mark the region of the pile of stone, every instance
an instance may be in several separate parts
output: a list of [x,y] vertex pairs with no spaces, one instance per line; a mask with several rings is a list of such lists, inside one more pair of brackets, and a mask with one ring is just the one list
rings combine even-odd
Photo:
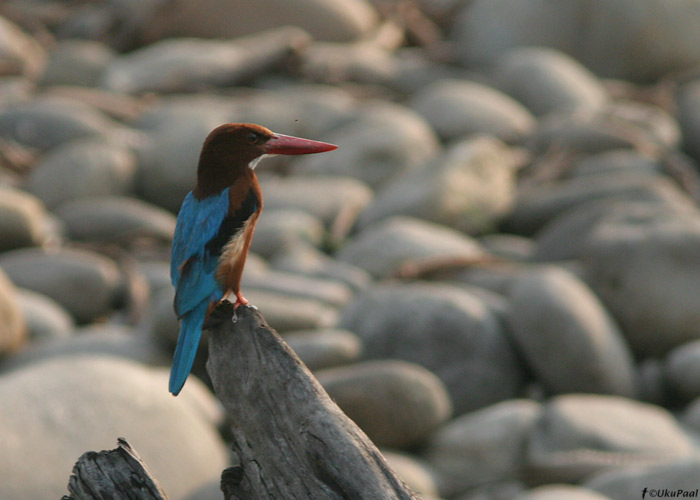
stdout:
[[267,159],[258,169],[267,208],[259,222],[244,279],[243,291],[314,372],[329,393],[383,451],[405,481],[428,500],[638,500],[645,488],[696,491],[700,475],[700,228],[698,169],[700,158],[700,4],[694,1],[637,0],[546,2],[531,0],[246,0],[62,2],[58,0],[5,0],[0,7],[0,444],[0,499],[57,498],[63,495],[72,464],[84,451],[112,448],[117,435],[129,439],[173,499],[217,499],[219,474],[229,463],[222,411],[207,386],[203,349],[193,376],[178,399],[167,394],[167,372],[179,326],[173,312],[168,257],[178,206],[194,183],[198,155],[206,133],[223,122],[256,122],[278,132],[335,143],[339,150],[318,156]]

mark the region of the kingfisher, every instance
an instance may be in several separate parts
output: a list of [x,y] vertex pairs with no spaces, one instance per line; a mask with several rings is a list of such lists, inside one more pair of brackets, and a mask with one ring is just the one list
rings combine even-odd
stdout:
[[263,208],[261,189],[254,171],[259,161],[269,155],[297,155],[326,152],[338,148],[332,144],[275,133],[260,125],[245,123],[228,123],[215,128],[205,139],[199,158],[196,186],[186,195],[179,212],[171,252],[171,278],[175,291],[174,308],[181,325],[169,380],[169,391],[175,396],[179,394],[191,370],[205,321],[211,312],[225,299],[234,302],[234,313],[239,306],[249,304],[240,291],[241,278],[256,224]]

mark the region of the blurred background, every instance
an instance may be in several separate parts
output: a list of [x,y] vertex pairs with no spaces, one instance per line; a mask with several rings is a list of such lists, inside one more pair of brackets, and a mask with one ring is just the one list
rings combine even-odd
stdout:
[[72,466],[84,451],[114,448],[118,435],[129,440],[173,500],[216,499],[221,470],[231,464],[224,414],[207,385],[205,344],[182,395],[174,399],[167,391],[168,369],[178,331],[169,276],[169,253],[178,207],[194,183],[199,150],[208,131],[225,122],[256,122],[277,132],[335,143],[340,149],[322,156],[269,158],[258,167],[265,203],[244,276],[243,292],[304,360],[338,404],[382,450],[402,478],[428,500],[638,500],[644,488],[695,491],[700,487],[700,219],[697,204],[700,148],[700,1],[694,0],[44,0],[4,0],[0,5],[0,445],[0,499],[54,499],[64,494]]

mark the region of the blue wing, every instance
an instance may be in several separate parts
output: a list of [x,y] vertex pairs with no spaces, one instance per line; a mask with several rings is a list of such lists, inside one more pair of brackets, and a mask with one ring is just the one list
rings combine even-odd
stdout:
[[223,292],[215,278],[215,274],[218,256],[207,249],[209,242],[217,237],[223,222],[227,218],[229,202],[228,189],[224,189],[220,194],[199,200],[190,192],[186,197],[179,212],[171,254],[171,280],[176,289],[175,309],[178,316],[182,316],[205,300],[210,301],[219,300]]

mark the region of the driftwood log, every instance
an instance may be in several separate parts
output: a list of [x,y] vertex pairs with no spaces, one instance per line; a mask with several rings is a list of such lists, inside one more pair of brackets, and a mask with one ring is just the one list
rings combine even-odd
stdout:
[[[334,403],[306,367],[275,331],[268,326],[260,313],[252,307],[240,307],[233,322],[233,306],[225,301],[212,315],[205,326],[209,334],[209,357],[207,366],[216,394],[226,409],[231,425],[233,448],[240,463],[225,470],[220,478],[225,500],[412,500],[419,499],[396,475],[371,441]],[[116,450],[84,453],[75,465],[68,486],[70,494],[61,500],[127,499],[132,500],[168,500],[166,495],[131,446],[120,437]]]
[[232,322],[233,310],[230,304],[224,303],[213,314],[206,326],[209,331],[209,355],[207,369],[218,397],[223,404],[232,423],[233,448],[241,463],[224,471],[221,484],[225,500],[257,500],[261,499],[304,500],[419,499],[396,475],[371,441],[334,403],[306,367],[275,331],[270,328],[257,310],[250,307],[238,307],[236,323]]
[[122,438],[118,438],[118,445],[116,449],[98,452],[90,451],[83,454],[76,463],[69,481],[68,488],[70,495],[64,496],[61,500],[167,500],[167,496],[158,483],[150,474],[146,466],[133,448]]

